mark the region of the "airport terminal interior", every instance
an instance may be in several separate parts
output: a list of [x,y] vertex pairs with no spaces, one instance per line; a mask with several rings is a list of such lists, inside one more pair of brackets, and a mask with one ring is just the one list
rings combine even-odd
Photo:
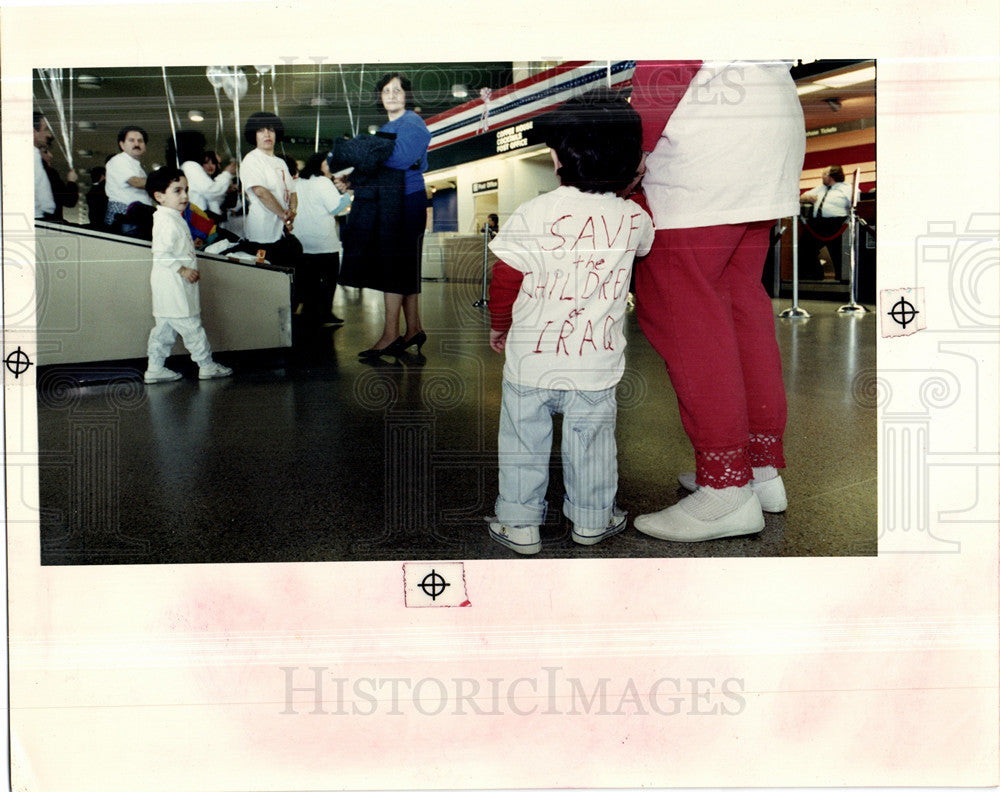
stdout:
[[[566,98],[556,85],[574,91],[589,76],[627,91],[632,62],[392,64],[387,68],[306,64],[269,67],[125,70],[97,69],[86,75],[39,69],[36,108],[58,120],[55,168],[80,172],[80,201],[57,222],[35,222],[39,481],[38,512],[43,565],[486,559],[582,559],[648,557],[874,556],[877,552],[875,252],[875,64],[871,61],[798,61],[792,68],[806,120],[806,158],[800,189],[814,188],[830,165],[841,165],[854,192],[855,212],[836,241],[792,217],[777,220],[762,282],[771,297],[788,401],[785,441],[787,511],[767,515],[760,534],[696,543],[658,541],[634,530],[631,519],[685,498],[676,474],[693,470],[694,457],[663,362],[640,331],[633,306],[626,312],[626,371],[618,389],[619,506],[630,513],[627,530],[591,547],[575,544],[561,509],[563,488],[557,419],[541,553],[525,558],[490,540],[486,522],[497,494],[497,438],[503,359],[488,347],[489,311],[483,301],[494,258],[484,245],[483,227],[491,213],[502,223],[521,201],[555,187],[548,152],[523,108],[538,85],[552,85],[538,113]],[[117,236],[92,224],[86,210],[87,172],[114,151],[118,125],[137,122],[150,132],[146,169],[161,161],[172,120],[199,127],[224,160],[242,154],[234,124],[259,108],[277,111],[286,125],[286,153],[297,159],[384,121],[374,105],[350,100],[387,69],[412,73],[422,115],[433,135],[426,178],[428,203],[420,307],[427,342],[398,355],[358,359],[382,331],[382,293],[368,289],[338,286],[333,306],[341,325],[316,327],[297,316],[290,299],[291,272],[268,262],[199,253],[204,321],[217,361],[234,369],[231,377],[203,381],[180,343],[167,363],[185,376],[174,382],[144,384],[146,338],[152,325],[149,290],[150,242]],[[79,78],[71,117],[57,94]],[[499,97],[521,97],[522,109],[505,118]],[[113,120],[92,121],[101,105],[114,108]],[[792,257],[806,248],[811,259],[796,267]],[[465,117],[473,131],[453,133]]]

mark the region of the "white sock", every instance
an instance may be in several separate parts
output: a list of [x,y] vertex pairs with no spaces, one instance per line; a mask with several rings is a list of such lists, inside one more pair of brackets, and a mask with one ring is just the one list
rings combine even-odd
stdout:
[[762,482],[772,480],[778,476],[778,470],[773,466],[768,466],[764,467],[752,467],[753,479],[757,482]]
[[714,520],[725,516],[735,511],[747,502],[754,495],[748,483],[742,487],[728,487],[719,489],[707,487],[701,487],[695,492],[680,501],[681,508],[697,519],[702,520]]

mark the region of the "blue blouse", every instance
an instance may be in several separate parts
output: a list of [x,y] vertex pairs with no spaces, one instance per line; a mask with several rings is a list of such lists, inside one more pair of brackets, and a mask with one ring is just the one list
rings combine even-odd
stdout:
[[[427,152],[431,135],[424,122],[414,111],[406,110],[402,116],[383,125],[379,131],[396,134],[395,148],[383,165],[389,167],[404,170],[404,193],[409,194],[425,191],[425,185],[422,173],[428,169]],[[411,169],[412,165],[419,161],[419,169]]]

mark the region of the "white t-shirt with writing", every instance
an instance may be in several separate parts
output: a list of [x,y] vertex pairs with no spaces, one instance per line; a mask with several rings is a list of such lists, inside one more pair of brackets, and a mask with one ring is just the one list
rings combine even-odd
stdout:
[[504,378],[519,385],[560,390],[604,390],[617,384],[624,370],[625,339],[623,325],[633,260],[648,253],[655,235],[651,218],[635,203],[607,193],[588,193],[564,185],[521,205],[503,226],[489,247],[499,259],[523,274],[523,280],[512,310],[512,325],[507,336]]
[[284,224],[280,218],[269,210],[253,192],[252,187],[261,186],[268,190],[284,210],[289,208],[291,195],[296,189],[286,163],[282,158],[266,154],[255,148],[245,156],[240,167],[240,176],[249,205],[246,220],[245,236],[249,240],[262,243],[270,243],[279,240],[282,235]]

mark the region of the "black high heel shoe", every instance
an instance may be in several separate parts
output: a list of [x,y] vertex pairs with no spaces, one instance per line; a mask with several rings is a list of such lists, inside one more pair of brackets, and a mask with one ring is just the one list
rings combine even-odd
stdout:
[[381,349],[377,348],[371,348],[358,353],[358,357],[363,360],[376,358],[382,356],[397,356],[403,349],[404,340],[403,336],[399,336],[398,338]]
[[399,349],[400,352],[405,351],[414,345],[416,345],[418,355],[420,352],[421,348],[427,339],[426,333],[422,330],[420,330],[408,340],[404,339],[402,336],[395,342],[401,345]]

